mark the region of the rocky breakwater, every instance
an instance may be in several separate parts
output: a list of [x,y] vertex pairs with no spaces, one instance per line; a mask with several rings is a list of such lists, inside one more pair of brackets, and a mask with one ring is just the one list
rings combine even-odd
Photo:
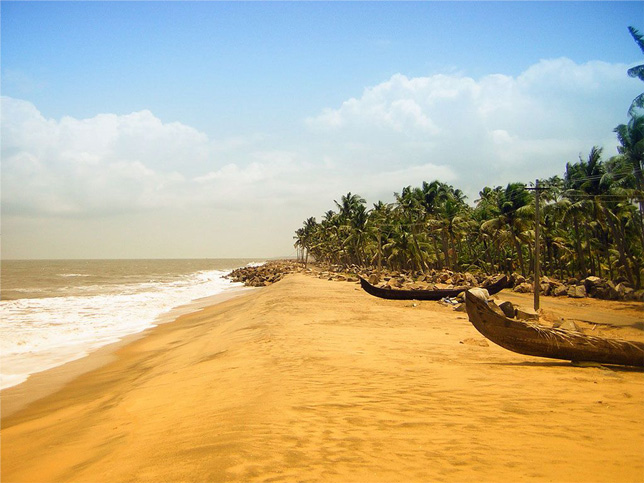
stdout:
[[458,287],[474,287],[489,284],[496,280],[496,276],[489,276],[481,274],[475,274],[468,272],[456,272],[448,270],[431,270],[426,273],[415,271],[384,271],[380,274],[374,270],[362,271],[360,275],[367,280],[373,285],[388,289],[427,290],[446,289]]
[[[615,282],[610,280],[606,280],[595,276],[590,276],[580,280],[571,278],[564,282],[544,276],[540,280],[540,292],[542,295],[559,297],[564,296],[572,298],[582,298],[589,297],[607,300],[636,301],[644,301],[644,290],[635,290],[623,281]],[[534,289],[533,279],[524,277],[516,273],[512,275],[513,285],[513,291],[520,293],[532,293]]]
[[301,264],[293,261],[285,260],[271,261],[259,266],[252,266],[239,268],[232,271],[225,276],[236,282],[242,282],[245,286],[256,287],[260,287],[267,286],[279,281],[287,274],[302,271]]

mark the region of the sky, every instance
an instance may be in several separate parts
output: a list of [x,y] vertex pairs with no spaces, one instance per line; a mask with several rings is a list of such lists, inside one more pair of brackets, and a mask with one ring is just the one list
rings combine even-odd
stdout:
[[348,192],[361,194],[370,206],[377,201],[393,202],[394,192],[437,179],[462,190],[473,205],[481,189],[564,174],[566,164],[586,157],[593,146],[602,146],[605,160],[618,153],[614,127],[627,121],[629,102],[643,90],[641,81],[626,76],[627,68],[642,63],[642,54],[627,30],[629,24],[644,32],[643,2],[468,2],[462,1],[264,2],[182,1],[46,2],[1,1],[1,92],[2,258],[174,258],[279,257],[295,255],[293,235],[307,217],[320,217]]

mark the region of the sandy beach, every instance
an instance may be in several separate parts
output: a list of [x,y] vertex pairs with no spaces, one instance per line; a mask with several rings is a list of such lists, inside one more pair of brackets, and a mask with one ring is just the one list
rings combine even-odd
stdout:
[[[213,482],[226,481],[421,482],[644,482],[644,373],[636,369],[598,366],[582,367],[565,362],[518,355],[487,342],[468,321],[466,314],[434,302],[388,301],[371,297],[355,283],[329,281],[295,273],[275,284],[184,316],[148,331],[93,363],[93,355],[78,364],[93,364],[90,370],[62,383],[59,389],[27,405],[23,385],[2,392],[2,482]],[[542,298],[542,305],[553,318],[570,314],[591,324],[610,318],[644,321],[643,304],[582,300]],[[641,329],[596,327],[597,332],[644,341]],[[507,299],[530,306],[531,296],[509,293]],[[38,377],[26,383],[35,388]]]

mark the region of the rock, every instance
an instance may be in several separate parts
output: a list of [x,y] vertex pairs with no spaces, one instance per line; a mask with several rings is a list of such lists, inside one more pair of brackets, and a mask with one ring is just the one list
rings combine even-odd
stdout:
[[628,300],[633,300],[637,302],[644,302],[644,290],[636,290],[629,296]]
[[630,293],[634,292],[634,289],[628,286],[625,283],[621,282],[616,286],[616,289],[618,296],[620,300],[625,300]]
[[377,274],[374,274],[370,275],[368,280],[370,284],[375,286],[376,285],[380,282],[380,279],[378,275]]
[[498,314],[502,316],[506,316],[505,315],[501,308],[492,300],[491,300],[489,301],[488,302],[488,307]]
[[525,277],[517,273],[513,273],[512,276],[515,286],[519,285],[525,282],[527,282],[526,281]]
[[582,282],[586,288],[587,292],[590,292],[591,288],[598,285],[602,284],[602,279],[598,277],[594,276],[590,276],[585,278]]
[[468,272],[467,271],[464,275],[464,280],[466,284],[470,286],[474,286],[478,285],[478,282],[475,276]]
[[266,286],[281,280],[285,274],[294,272],[301,271],[301,266],[295,262],[286,260],[280,261],[272,261],[260,266],[244,267],[233,270],[225,276],[236,282],[243,282],[246,286],[259,287]]
[[441,283],[437,283],[436,285],[435,283],[435,288],[440,290],[449,289],[453,288],[453,285],[449,284]]
[[402,283],[396,278],[390,278],[392,279],[388,280],[386,285],[390,288],[400,288],[402,287]]
[[586,296],[586,290],[584,285],[574,285],[569,287],[567,294],[568,294],[568,297],[575,298],[585,298]]
[[542,282],[541,284],[540,282],[540,292],[541,294],[546,296],[550,295],[552,289],[552,285],[550,283],[546,283]]
[[568,287],[564,285],[560,285],[556,287],[555,287],[553,291],[551,292],[553,296],[557,297],[567,295],[568,291]]
[[501,309],[505,316],[510,318],[514,318],[516,314],[516,309],[514,305],[510,302],[509,301],[505,301],[500,304],[499,305],[500,310]]
[[556,322],[553,324],[553,328],[557,328],[565,330],[580,332],[581,332],[581,330],[574,321],[568,320],[563,320]]
[[513,291],[517,292],[518,293],[530,293],[534,290],[533,289],[532,285],[526,282],[524,282],[514,287]]
[[530,321],[539,320],[539,316],[537,312],[534,311],[534,309],[526,308],[522,308],[516,307],[516,318],[519,320],[525,320]]
[[481,299],[486,301],[490,298],[488,290],[478,287],[470,289],[469,288],[469,292],[473,295]]
[[612,300],[616,300],[619,298],[619,294],[617,290],[617,286],[614,282],[610,280],[606,282],[606,286],[608,294],[607,295],[607,299]]

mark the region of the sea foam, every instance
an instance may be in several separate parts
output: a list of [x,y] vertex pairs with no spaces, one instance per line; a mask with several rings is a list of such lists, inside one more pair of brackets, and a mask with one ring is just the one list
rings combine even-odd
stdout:
[[[228,270],[203,270],[181,276],[171,281],[152,281],[141,283],[116,283],[87,287],[75,291],[75,295],[11,300],[0,302],[0,351],[2,364],[0,368],[0,388],[5,388],[21,383],[34,373],[48,369],[82,357],[103,346],[117,341],[127,335],[137,333],[157,324],[159,316],[178,306],[184,305],[194,300],[218,294],[242,285],[223,277]],[[64,274],[70,278],[77,274]]]

